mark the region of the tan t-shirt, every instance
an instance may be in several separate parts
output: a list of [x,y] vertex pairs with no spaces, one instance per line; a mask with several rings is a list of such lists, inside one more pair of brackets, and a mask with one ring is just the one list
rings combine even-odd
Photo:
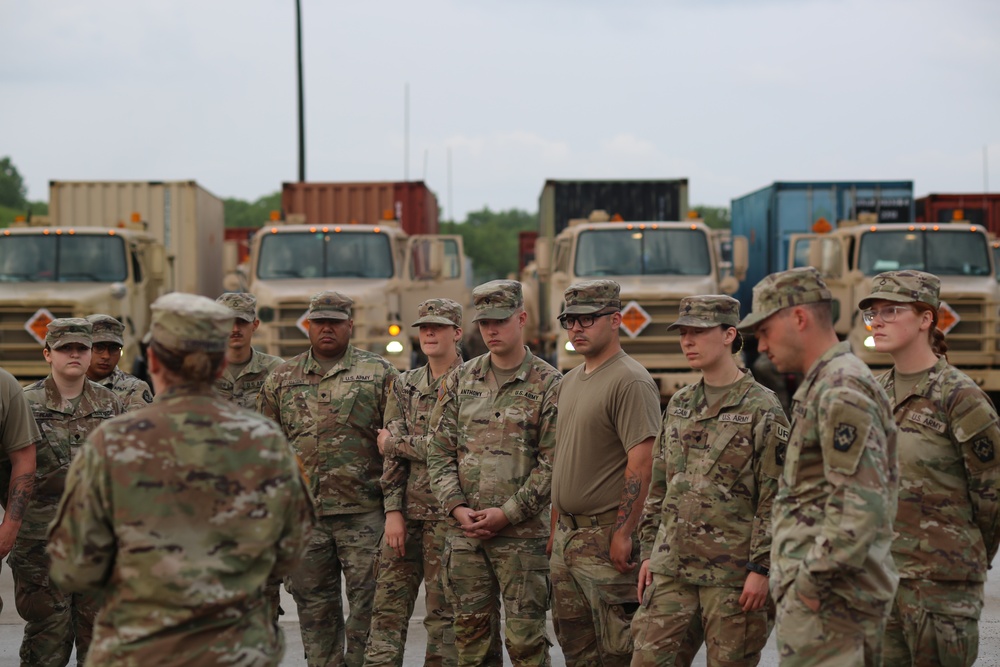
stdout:
[[647,370],[621,351],[589,375],[585,373],[583,364],[569,372],[564,378],[560,389],[555,451],[553,465],[552,494],[553,505],[559,512],[590,516],[616,509],[619,505],[623,489],[628,450],[647,439],[657,435],[661,421],[658,389]]
[[926,369],[915,373],[904,374],[894,368],[894,405],[897,405],[911,393],[918,383],[928,376],[930,369]]
[[[7,371],[0,369],[0,460],[6,460],[10,452],[19,450],[36,443],[40,438],[40,434],[29,405],[24,395],[22,388],[16,379]],[[6,494],[1,498],[6,502]]]

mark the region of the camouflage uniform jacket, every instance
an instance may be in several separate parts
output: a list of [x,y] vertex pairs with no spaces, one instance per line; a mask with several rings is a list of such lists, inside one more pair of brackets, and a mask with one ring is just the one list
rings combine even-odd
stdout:
[[825,598],[829,593],[840,597],[850,606],[867,615],[882,615],[893,598],[899,578],[891,557],[892,521],[896,513],[899,478],[896,445],[896,430],[887,396],[866,365],[851,353],[848,342],[836,343],[815,362],[793,396],[792,423],[778,495],[775,499],[770,588],[779,601],[793,581],[797,591],[811,598]]
[[216,391],[222,396],[247,409],[255,410],[258,396],[266,378],[271,371],[283,362],[282,358],[253,350],[247,365],[243,368],[238,377],[234,378],[228,365],[221,375],[215,382]]
[[149,384],[142,380],[116,367],[111,374],[96,383],[109,389],[119,397],[126,412],[146,407],[154,400]]
[[62,399],[51,375],[26,387],[24,393],[42,437],[36,448],[35,490],[28,507],[18,537],[34,539],[45,539],[49,524],[55,515],[60,498],[63,493],[68,469],[76,453],[83,444],[87,436],[102,423],[124,412],[120,399],[110,390],[87,380],[75,411],[70,401]]
[[557,395],[561,374],[544,361],[528,353],[514,376],[498,389],[492,378],[489,353],[468,361],[447,376],[439,391],[439,397],[431,417],[432,433],[427,455],[432,487],[447,516],[458,506],[465,505],[473,509],[501,508],[511,524],[498,534],[507,537],[548,537],[550,532],[549,507],[557,411]]
[[670,399],[654,451],[651,483],[639,529],[643,560],[649,557],[651,570],[691,584],[714,586],[741,586],[746,578],[748,561],[769,568],[771,541],[771,508],[781,472],[779,461],[788,440],[788,422],[774,393],[755,382],[748,370],[717,405],[707,405],[703,380],[680,390]]
[[[430,437],[429,420],[437,397],[438,389],[447,373],[436,380],[431,380],[428,365],[401,374],[395,381],[385,414],[385,427],[392,434],[386,441],[382,486],[385,499],[385,511],[402,511],[408,520],[440,520],[446,517],[432,491],[426,463],[427,445]],[[457,357],[451,370],[461,365],[461,357]]]
[[390,363],[378,355],[349,345],[342,359],[325,374],[309,350],[277,366],[266,379],[258,399],[258,411],[277,422],[300,457],[320,516],[364,513],[382,509],[381,475],[383,461],[376,444],[377,429],[381,427],[391,384],[398,373]]
[[220,664],[267,664],[258,659],[278,641],[262,591],[269,577],[287,575],[302,553],[313,520],[312,505],[291,449],[275,423],[215,395],[209,386],[182,385],[157,395],[154,405],[107,422],[91,435],[69,471],[66,491],[50,534],[51,576],[61,589],[72,592],[101,591],[105,602],[96,622],[88,662],[101,665],[158,663],[168,653],[204,645]]
[[[942,356],[929,372],[895,408],[900,466],[899,504],[894,524],[897,535],[892,545],[893,556],[901,577],[917,579],[985,581],[987,567],[996,554],[1000,540],[1000,425],[996,411],[986,394],[966,375],[952,366]],[[894,397],[894,373],[889,371],[878,378],[888,395]]]

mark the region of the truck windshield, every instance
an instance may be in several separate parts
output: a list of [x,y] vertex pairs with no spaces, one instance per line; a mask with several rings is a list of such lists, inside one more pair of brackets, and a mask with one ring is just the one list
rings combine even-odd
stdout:
[[262,239],[257,274],[259,279],[299,279],[333,277],[389,278],[394,274],[391,249],[388,236],[383,233],[363,232],[317,233],[305,232],[282,232],[274,234],[268,234]]
[[913,269],[939,275],[987,276],[991,274],[989,248],[985,234],[967,231],[911,231],[902,230],[863,233],[860,242],[858,268],[866,275],[873,275],[886,271]]
[[40,234],[0,236],[0,281],[7,282],[33,281],[60,282],[109,282],[124,281],[128,278],[125,244],[121,236],[103,235],[71,235]]
[[685,229],[630,230],[624,229],[584,231],[579,236],[575,261],[575,276],[652,275],[709,275],[712,270],[708,240],[704,231]]

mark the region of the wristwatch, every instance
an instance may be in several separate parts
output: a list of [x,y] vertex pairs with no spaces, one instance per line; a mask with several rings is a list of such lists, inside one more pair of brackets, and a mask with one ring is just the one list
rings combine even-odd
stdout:
[[746,566],[747,570],[761,575],[767,577],[769,576],[769,568],[763,566],[752,562],[748,562]]

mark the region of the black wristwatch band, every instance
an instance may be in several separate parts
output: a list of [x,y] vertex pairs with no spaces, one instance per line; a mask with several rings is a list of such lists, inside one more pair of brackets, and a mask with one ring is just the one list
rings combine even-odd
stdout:
[[752,562],[748,562],[746,566],[747,570],[761,575],[767,577],[769,576],[769,568],[763,566]]

